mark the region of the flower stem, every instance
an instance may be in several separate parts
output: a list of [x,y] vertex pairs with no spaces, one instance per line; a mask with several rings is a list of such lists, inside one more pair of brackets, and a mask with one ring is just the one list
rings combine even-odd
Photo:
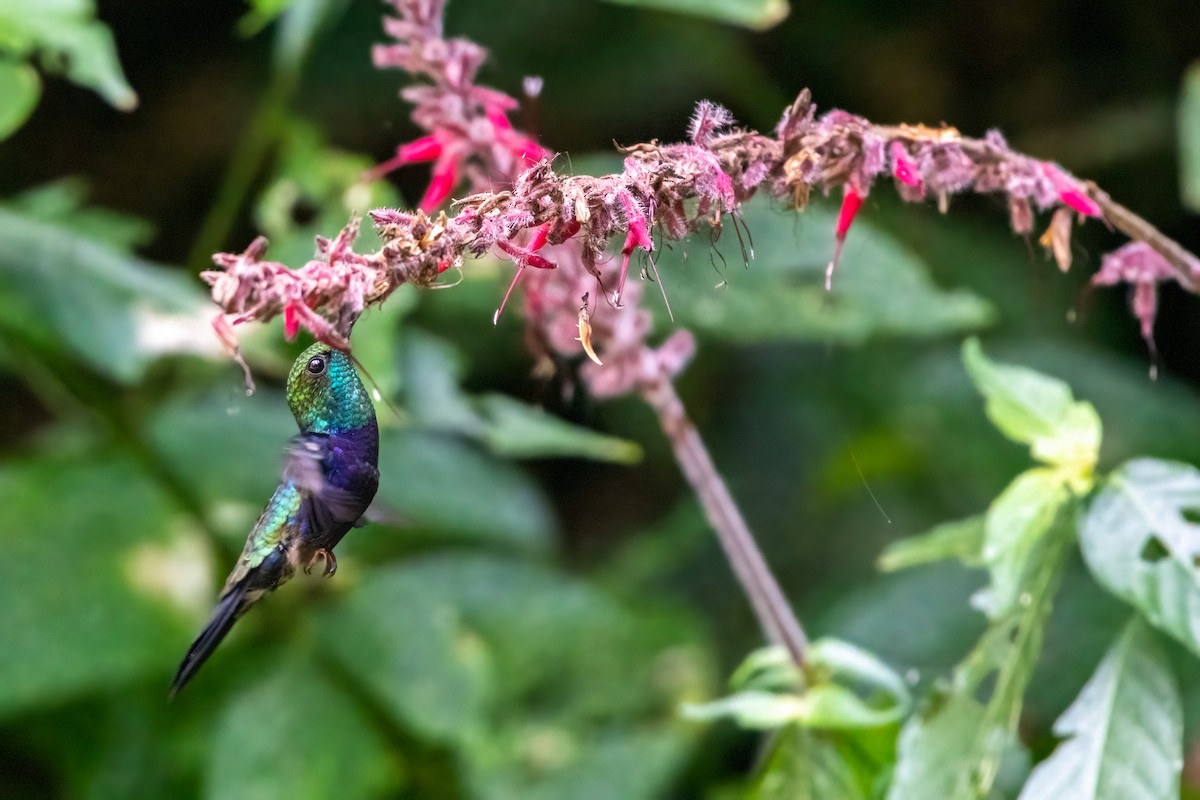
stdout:
[[795,663],[803,668],[808,642],[807,636],[767,564],[737,505],[716,468],[698,432],[688,416],[671,380],[662,373],[640,385],[642,397],[658,416],[661,427],[686,478],[697,496],[737,578],[753,609],[761,627],[771,642],[786,649]]

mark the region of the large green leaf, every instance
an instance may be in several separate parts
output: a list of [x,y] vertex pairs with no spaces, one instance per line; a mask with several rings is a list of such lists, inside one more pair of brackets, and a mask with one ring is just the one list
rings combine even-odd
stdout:
[[216,735],[205,795],[216,800],[274,800],[278,798],[375,798],[394,792],[401,773],[390,753],[387,744],[351,695],[339,690],[307,660],[298,659],[243,691],[225,708]]
[[738,25],[756,30],[763,30],[774,26],[783,20],[789,13],[788,0],[608,0],[619,4],[643,7],[714,19],[721,22]]
[[63,73],[72,81],[95,91],[112,105],[122,110],[132,110],[137,104],[137,96],[127,82],[119,64],[112,35],[107,26],[95,19],[94,0],[1,0],[0,5],[0,49],[7,49],[22,57],[37,53],[44,68],[52,72]]
[[1017,605],[1024,580],[1041,539],[1049,531],[1061,509],[1070,497],[1058,472],[1048,468],[1034,468],[1019,475],[992,504],[986,515],[983,559],[989,570],[992,582],[978,600],[991,618],[998,619],[1011,612]]
[[9,464],[0,469],[0,547],[6,555],[0,561],[0,642],[0,716],[40,704],[57,702],[85,691],[114,687],[164,670],[178,655],[163,643],[186,644],[186,631],[205,610],[211,591],[208,547],[199,532],[185,521],[164,495],[135,466],[118,458],[56,458]]
[[985,532],[985,516],[978,515],[943,523],[924,533],[902,539],[890,544],[880,555],[877,564],[882,571],[889,572],[949,559],[957,559],[969,565],[976,565],[981,562]]
[[889,667],[867,651],[836,639],[822,639],[812,643],[808,651],[803,675],[783,649],[773,648],[757,651],[747,658],[730,681],[736,693],[709,703],[684,707],[685,715],[695,719],[708,720],[729,717],[745,728],[773,729],[791,724],[820,729],[853,729],[879,727],[898,722],[908,714],[911,697],[904,680]]
[[641,458],[641,449],[636,443],[600,434],[565,421],[542,410],[500,394],[490,394],[477,400],[478,409],[486,423],[482,433],[483,440],[492,452],[510,458],[575,457],[628,464],[635,463]]
[[910,720],[904,727],[899,737],[897,761],[887,800],[901,800],[905,798],[961,798],[964,767],[971,754],[972,742],[977,733],[979,720],[984,710],[982,705],[970,698],[956,695],[948,698],[933,709]]
[[1164,652],[1152,633],[1140,620],[1135,619],[1123,630],[1073,704],[1055,723],[1054,734],[1067,738],[1048,759],[1036,767],[1020,796],[1021,800],[1056,800],[1067,797],[1083,800],[1154,800],[1179,796],[1179,771],[1183,761],[1183,721],[1179,691]]
[[804,729],[798,726],[790,726],[780,731],[764,769],[748,796],[749,800],[864,800],[871,796],[859,780],[850,758],[837,744],[832,736]]
[[215,392],[194,397],[180,396],[160,408],[148,422],[150,438],[164,462],[204,507],[209,520],[229,541],[231,550],[240,546],[280,480],[285,447],[297,430],[283,395],[276,391],[260,391],[248,398],[231,374],[227,391],[223,394]]
[[[835,214],[831,208],[809,208],[801,215],[783,212],[762,200],[747,203],[741,218],[753,236],[754,257],[744,268],[732,221],[726,221],[716,256],[708,237],[699,235],[656,252],[656,266],[678,323],[692,329],[742,341],[802,339],[856,343],[877,335],[931,336],[977,328],[991,321],[991,308],[980,298],[962,291],[941,291],[930,281],[925,264],[868,219],[857,222],[828,294],[824,288],[825,270],[834,245]],[[648,287],[646,305],[665,316],[655,287]],[[741,233],[748,253],[751,242]]]
[[513,458],[574,457],[632,464],[641,458],[641,450],[636,444],[600,434],[570,423],[534,407],[500,394],[472,398],[460,388],[465,366],[462,355],[445,340],[419,330],[409,330],[400,344],[405,403],[416,424],[427,428],[454,432],[478,440],[499,456]]
[[425,739],[458,741],[478,731],[482,724],[494,677],[483,645],[448,592],[430,586],[427,576],[417,569],[376,570],[322,618],[322,643],[350,674],[373,689],[392,715]]
[[630,609],[585,583],[540,566],[460,551],[425,557],[376,572],[325,616],[322,638],[335,660],[401,725],[423,736],[456,743],[476,796],[488,798],[559,797],[656,797],[684,754],[686,731],[674,716],[677,703],[707,691],[695,631],[687,624],[651,611]]
[[1196,62],[1185,72],[1178,114],[1179,140],[1180,184],[1183,203],[1194,211],[1200,211],[1200,62]]
[[27,64],[0,56],[0,140],[5,139],[23,124],[35,108],[41,93],[41,82],[35,70]]
[[[975,800],[986,796],[1022,765],[1015,733],[1025,693],[1040,654],[1046,622],[1061,575],[1068,544],[1065,527],[1057,526],[1037,545],[1020,585],[1022,600],[1007,616],[992,623],[976,647],[956,669],[952,691],[936,700],[925,713],[911,718],[901,732],[895,776],[887,800],[922,800],[931,796],[951,800]],[[977,698],[986,691],[987,701],[982,706]]]
[[1086,491],[1099,452],[1101,429],[1099,417],[1090,402],[1075,401],[1067,383],[1024,367],[993,362],[984,356],[978,340],[972,338],[965,343],[963,350],[964,361],[973,381],[986,400],[988,417],[1010,439],[1030,446],[1034,458],[1063,470],[1079,492]]
[[0,209],[0,322],[12,336],[50,336],[66,345],[72,354],[113,379],[130,382],[139,378],[147,364],[160,353],[184,351],[214,353],[219,349],[206,321],[210,316],[197,288],[181,275],[121,253],[65,227],[43,223],[28,216]]
[[1190,465],[1146,459],[1128,462],[1110,476],[1084,516],[1080,528],[1080,543],[1085,560],[1096,579],[1110,591],[1138,609],[1151,623],[1183,643],[1195,653],[1200,655],[1200,577],[1195,564],[1200,554],[1200,526],[1191,520],[1200,508],[1200,471]]
[[669,795],[675,777],[686,765],[688,754],[686,738],[678,733],[656,728],[601,726],[589,731],[573,732],[554,725],[542,724],[519,731],[515,740],[503,735],[496,738],[510,746],[501,752],[475,757],[465,768],[472,790],[470,797],[486,800],[655,800]]
[[548,502],[532,480],[512,464],[492,456],[453,436],[407,430],[386,431],[381,439],[379,501],[415,523],[468,538],[536,550],[546,548],[556,527]]

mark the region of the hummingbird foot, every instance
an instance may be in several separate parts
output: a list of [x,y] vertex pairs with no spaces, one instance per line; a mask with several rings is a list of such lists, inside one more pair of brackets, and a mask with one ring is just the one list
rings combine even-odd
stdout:
[[324,562],[323,576],[328,577],[333,575],[337,569],[337,562],[336,558],[331,550],[324,548],[319,548],[313,555],[311,559],[304,568],[305,574],[311,574],[315,563],[319,560]]

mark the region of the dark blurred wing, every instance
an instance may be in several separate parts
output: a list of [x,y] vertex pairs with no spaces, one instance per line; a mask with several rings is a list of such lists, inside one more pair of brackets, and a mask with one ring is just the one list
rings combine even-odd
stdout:
[[293,481],[302,491],[300,519],[307,523],[310,531],[321,532],[356,522],[362,513],[362,499],[354,492],[331,485],[326,478],[326,458],[329,446],[329,437],[312,433],[296,436],[288,446],[283,476],[284,480]]

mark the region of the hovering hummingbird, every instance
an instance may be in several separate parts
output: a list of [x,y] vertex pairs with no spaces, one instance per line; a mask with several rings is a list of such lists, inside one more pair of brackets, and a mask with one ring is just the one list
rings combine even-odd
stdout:
[[372,403],[348,355],[320,342],[303,352],[290,370],[286,396],[301,433],[289,442],[281,482],[247,539],[243,554],[229,576],[211,618],[185,656],[170,686],[170,697],[175,696],[215,650],[239,617],[256,601],[291,578],[298,567],[309,574],[318,560],[324,563],[324,575],[332,575],[338,566],[332,551],[349,529],[356,525],[372,501],[378,487],[378,427]]

